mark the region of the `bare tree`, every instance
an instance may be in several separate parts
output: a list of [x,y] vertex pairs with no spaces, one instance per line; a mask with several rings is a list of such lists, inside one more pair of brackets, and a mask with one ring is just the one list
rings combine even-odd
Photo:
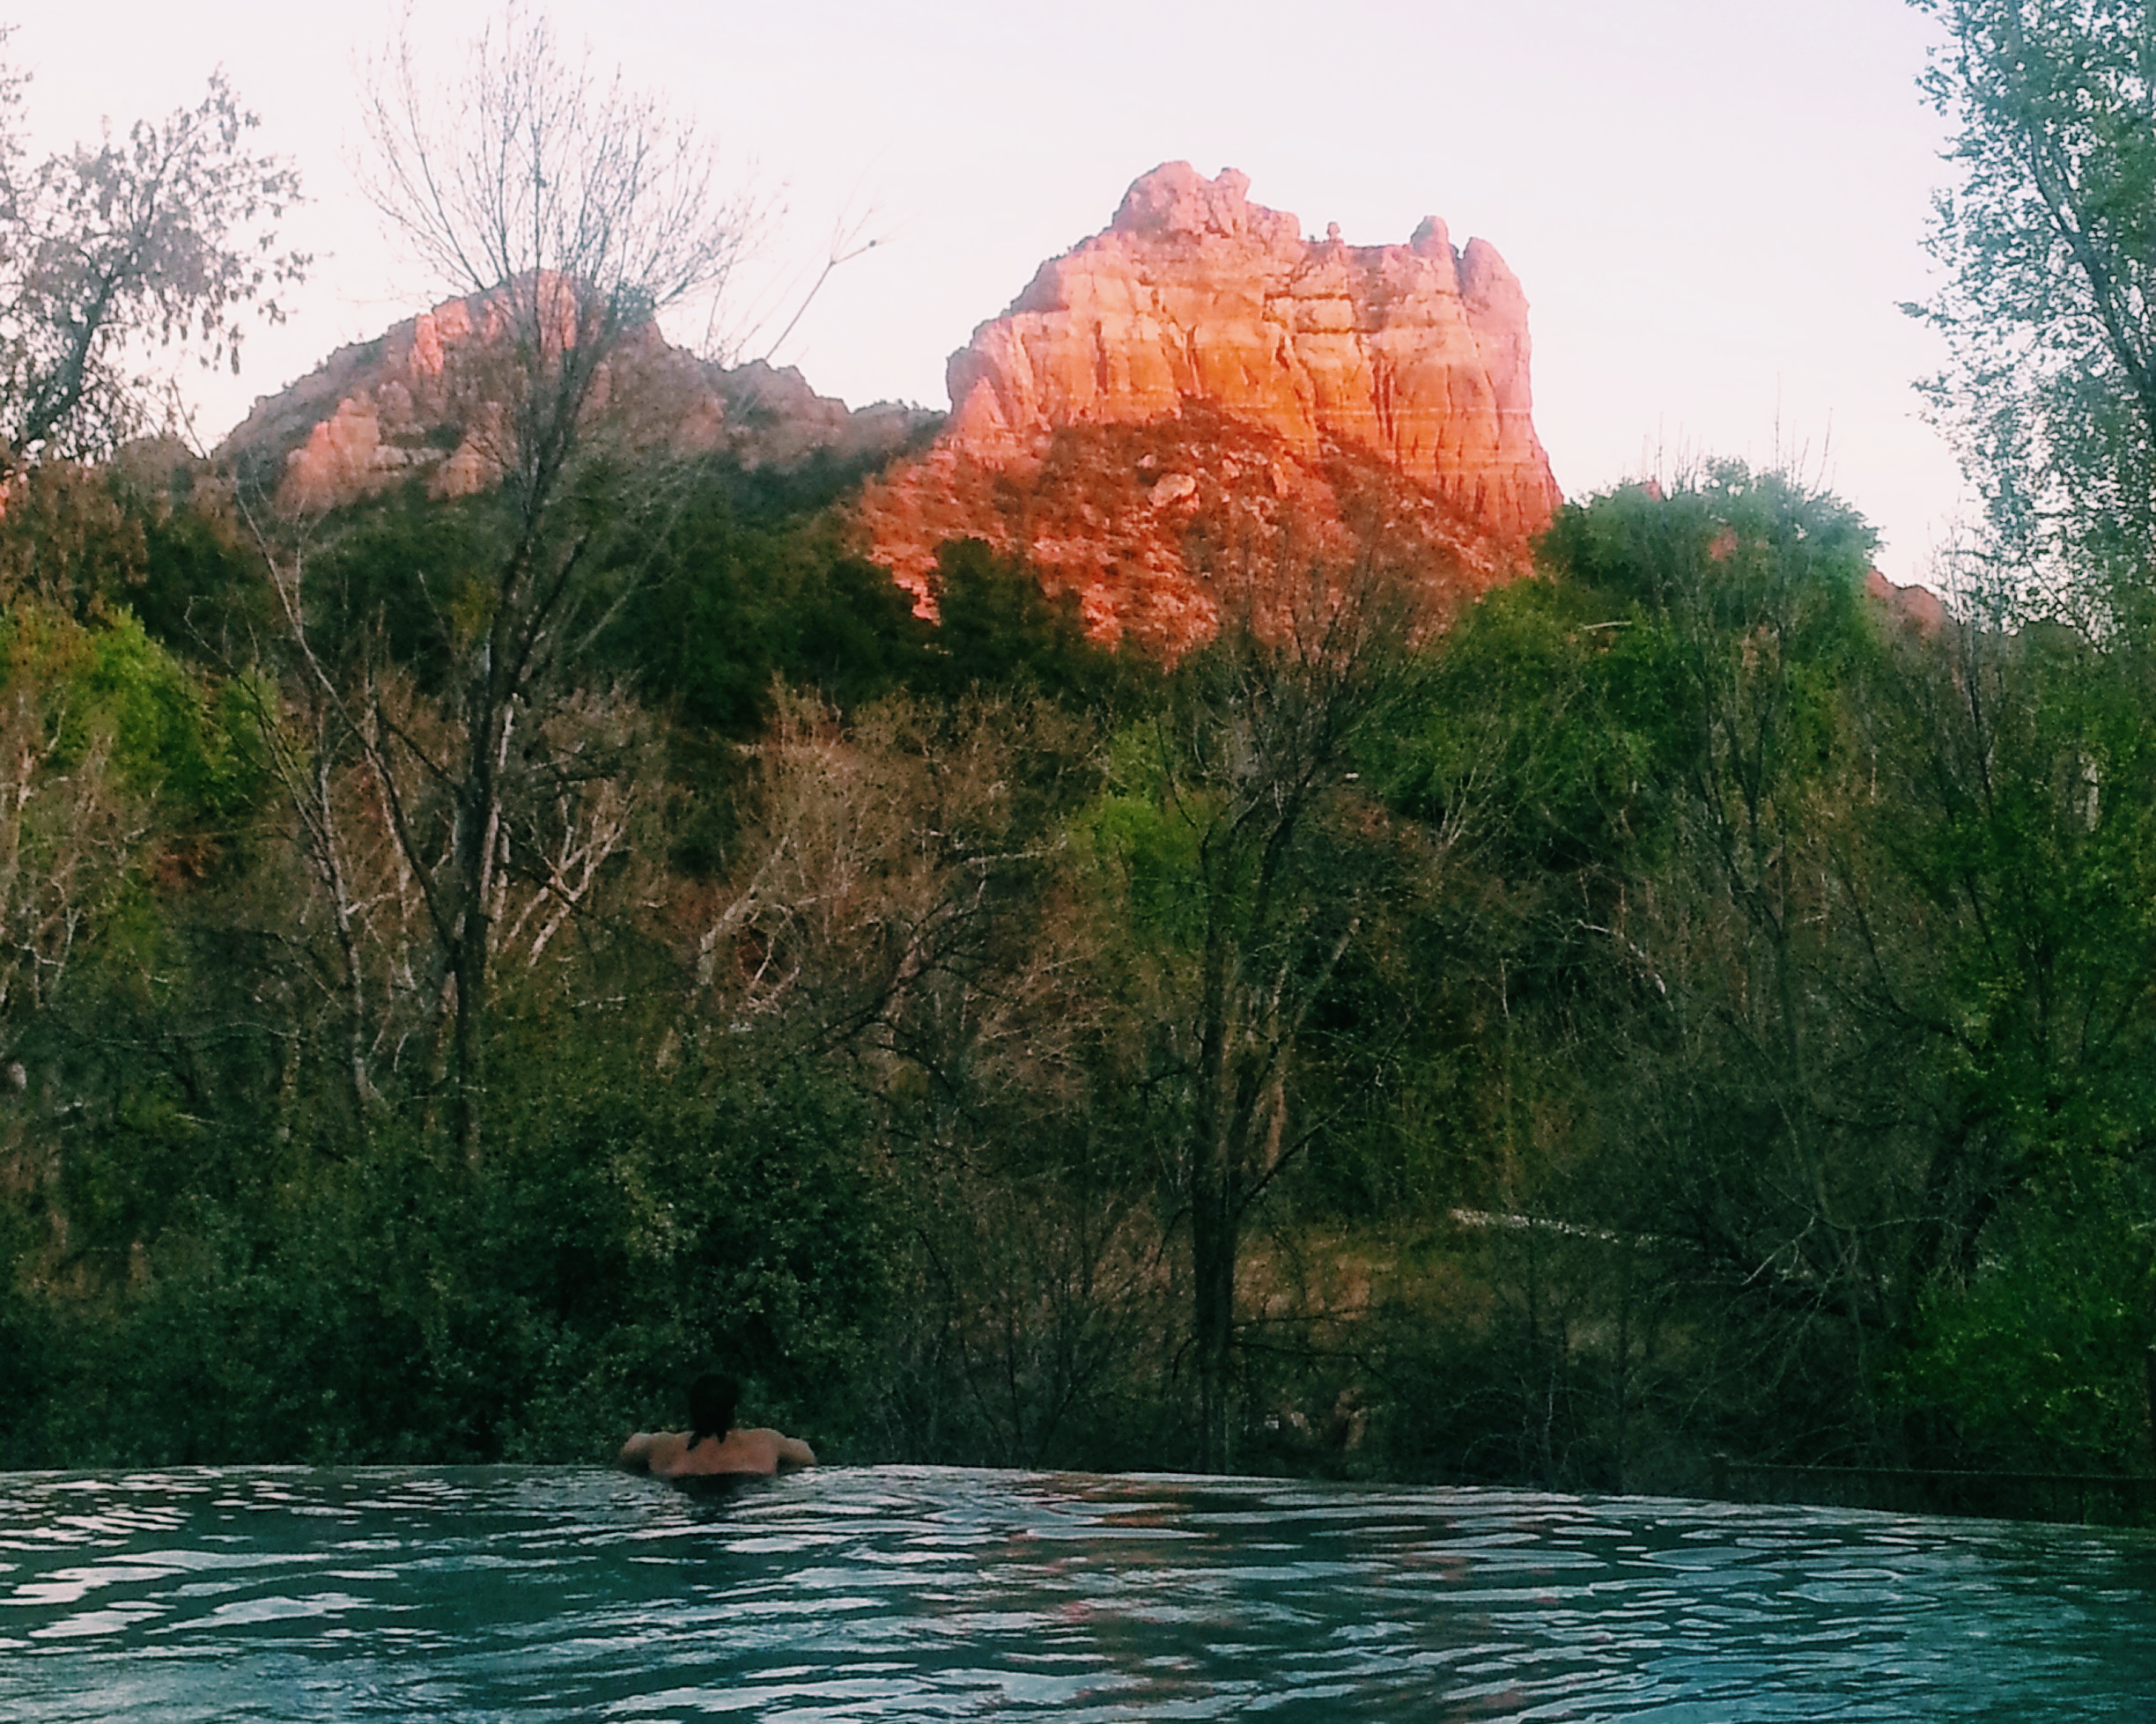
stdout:
[[20,128],[26,74],[0,64],[0,427],[9,471],[47,454],[85,460],[105,456],[148,422],[158,385],[144,347],[195,346],[204,365],[238,365],[246,312],[256,307],[274,322],[283,314],[270,291],[302,279],[308,258],[277,250],[276,225],[299,196],[298,173],[284,161],[247,147],[259,120],[243,108],[220,71],[199,107],[179,109],[162,122],[137,121],[125,134],[26,165]]
[[148,823],[121,789],[112,769],[110,733],[100,726],[71,744],[68,732],[83,722],[67,713],[65,684],[18,664],[0,708],[0,1031],[13,1038],[25,1018],[46,1008],[75,956],[115,900],[143,845]]
[[945,1044],[973,1044],[999,1034],[998,1021],[981,979],[1005,960],[1041,874],[1059,859],[1058,841],[1034,828],[1021,780],[1076,754],[1077,725],[1053,707],[982,701],[948,713],[896,698],[863,712],[849,728],[814,697],[784,700],[751,783],[755,813],[739,838],[736,871],[706,920],[695,952],[699,994],[730,1021],[783,1024],[787,1043],[818,1050],[846,1046],[939,1069]]
[[594,392],[609,361],[661,313],[690,299],[717,296],[755,235],[758,213],[749,196],[721,192],[715,144],[652,97],[558,48],[548,22],[513,1],[472,44],[462,76],[438,84],[422,75],[407,23],[370,74],[364,110],[374,160],[366,188],[388,225],[443,288],[484,298],[506,319],[488,404],[499,414],[494,453],[522,537],[512,558],[531,559],[574,455],[591,433]]
[[881,1399],[902,1452],[936,1452],[922,1432],[939,1427],[967,1452],[1000,1463],[1039,1465],[1089,1418],[1093,1391],[1158,1335],[1168,1287],[1146,1161],[1118,1153],[1094,1087],[1104,1081],[1099,1050],[1124,1028],[1103,976],[1104,905],[1077,878],[1060,810],[1096,785],[1097,741],[1085,725],[1051,704],[978,696],[945,707],[892,697],[844,722],[814,698],[783,698],[772,730],[757,750],[730,874],[698,917],[698,1020],[732,1039],[755,1035],[764,1057],[838,1057],[872,1100],[896,1201],[890,1270],[912,1287],[886,1323]]
[[[365,96],[374,199],[387,222],[446,288],[476,298],[480,337],[458,372],[468,437],[479,439],[498,483],[481,503],[494,528],[450,593],[427,587],[447,674],[436,714],[424,715],[380,652],[332,663],[311,625],[305,538],[257,526],[298,671],[364,755],[387,822],[439,945],[454,1055],[456,1134],[469,1157],[481,1151],[492,968],[510,936],[545,939],[587,891],[613,842],[587,837],[622,823],[599,813],[596,777],[626,767],[634,748],[578,750],[551,718],[578,696],[577,668],[631,590],[601,577],[610,549],[652,497],[628,494],[616,453],[624,403],[609,378],[653,339],[653,318],[667,306],[720,289],[750,235],[749,207],[717,192],[714,151],[695,126],[557,46],[546,22],[513,4],[476,40],[461,76],[438,84],[425,77],[407,30],[373,69]],[[509,910],[511,875],[544,881],[553,908]]]
[[[439,777],[400,788],[384,776],[380,726],[394,726],[408,748],[438,763],[459,752],[455,718],[392,671],[369,667],[357,702],[327,674],[302,677],[282,696],[259,681],[244,685],[257,696],[257,732],[292,814],[294,853],[306,880],[297,933],[314,956],[306,969],[330,1018],[347,1100],[362,1131],[389,1080],[439,1067],[443,1029],[456,1008],[451,944],[441,938],[428,887],[454,860],[455,807]],[[619,689],[572,693],[535,719],[540,748],[504,801],[504,817],[487,907],[495,963],[529,972],[564,951],[558,936],[611,888],[611,902],[638,888],[636,871],[621,868],[657,799],[636,767],[650,763],[640,711]],[[306,642],[306,624],[287,615],[297,639]]]

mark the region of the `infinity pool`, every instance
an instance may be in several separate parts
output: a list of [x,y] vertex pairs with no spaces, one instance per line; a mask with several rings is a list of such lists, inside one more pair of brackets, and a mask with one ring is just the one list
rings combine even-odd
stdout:
[[126,1474],[0,1474],[0,1717],[18,1720],[374,1718],[849,1720],[977,1719],[1561,1720],[2156,1720],[2156,1536],[2030,1525],[1468,1489],[1380,1489],[1172,1477],[1091,1477],[924,1469],[819,1470],[707,1500],[595,1469],[210,1470]]

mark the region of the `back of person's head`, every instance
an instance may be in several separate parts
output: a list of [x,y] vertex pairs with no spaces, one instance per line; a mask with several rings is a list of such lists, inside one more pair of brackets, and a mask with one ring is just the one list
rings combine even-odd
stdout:
[[690,1445],[691,1448],[706,1435],[723,1438],[731,1427],[742,1388],[737,1380],[723,1374],[707,1373],[698,1377],[690,1386],[688,1396],[690,1423]]

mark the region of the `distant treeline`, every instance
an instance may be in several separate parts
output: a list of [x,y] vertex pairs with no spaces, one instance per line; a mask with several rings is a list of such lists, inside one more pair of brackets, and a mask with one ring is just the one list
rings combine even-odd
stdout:
[[[1173,666],[1098,648],[1029,571],[969,542],[943,549],[934,624],[845,537],[846,471],[585,474],[534,558],[510,499],[391,495],[301,527],[196,464],[140,449],[95,468],[48,462],[15,482],[0,534],[0,1465],[601,1459],[708,1365],[746,1377],[753,1411],[842,1460],[1214,1467],[1634,1489],[1704,1487],[1714,1454],[1761,1462],[2101,1471],[2147,1464],[2144,1353],[2156,1336],[2156,623],[2122,612],[2100,631],[1957,621],[1925,637],[1865,599],[1870,532],[1837,500],[1732,465],[1565,507],[1526,578],[1434,627],[1407,570],[1290,563],[1224,596],[1218,640]],[[525,566],[578,585],[538,644],[496,645]]]

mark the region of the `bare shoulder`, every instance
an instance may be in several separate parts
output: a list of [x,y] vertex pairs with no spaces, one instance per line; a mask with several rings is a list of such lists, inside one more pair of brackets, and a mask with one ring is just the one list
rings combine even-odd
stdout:
[[774,1471],[816,1465],[815,1453],[808,1443],[769,1427],[763,1427],[746,1433],[769,1458]]
[[617,1463],[625,1470],[635,1471],[663,1471],[683,1445],[681,1434],[671,1433],[639,1433],[631,1436],[624,1445],[617,1458]]

